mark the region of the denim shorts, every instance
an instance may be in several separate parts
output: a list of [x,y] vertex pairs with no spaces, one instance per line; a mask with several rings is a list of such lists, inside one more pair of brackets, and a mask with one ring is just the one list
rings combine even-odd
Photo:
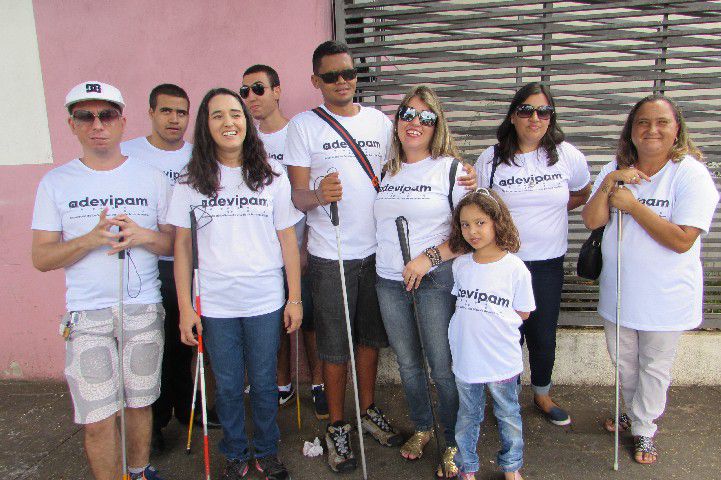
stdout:
[[[307,271],[310,281],[314,310],[314,318],[317,340],[318,356],[322,360],[341,365],[349,360],[348,342],[338,260],[325,259],[309,255],[309,262]],[[350,322],[354,344],[377,348],[388,347],[388,340],[379,309],[375,285],[375,254],[363,259],[343,261],[347,291]]]

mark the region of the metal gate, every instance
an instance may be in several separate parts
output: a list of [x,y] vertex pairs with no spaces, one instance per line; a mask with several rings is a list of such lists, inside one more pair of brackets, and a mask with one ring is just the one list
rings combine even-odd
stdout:
[[[719,186],[721,174],[721,116],[717,113],[721,108],[721,1],[603,0],[537,2],[528,0],[392,0],[370,1],[334,0],[335,38],[348,43],[361,67],[358,83],[360,101],[391,113],[412,84],[432,84],[444,103],[454,134],[467,160],[474,161],[483,149],[495,143],[495,128],[501,122],[513,93],[525,83],[539,80],[551,86],[559,114],[559,122],[569,140],[587,155],[594,179],[601,166],[613,158],[619,132],[629,109],[639,98],[658,91],[673,97],[683,108],[692,136],[706,155],[707,164]],[[599,324],[595,309],[599,287],[574,276],[578,248],[588,234],[577,211],[570,215],[569,248],[563,294],[561,323],[576,325]],[[712,233],[704,238],[702,257],[705,265],[704,327],[721,328],[721,223],[716,212]]]

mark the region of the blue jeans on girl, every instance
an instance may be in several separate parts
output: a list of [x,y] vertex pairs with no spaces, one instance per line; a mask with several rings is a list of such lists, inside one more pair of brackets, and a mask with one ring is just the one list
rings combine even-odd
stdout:
[[276,381],[276,369],[283,308],[270,313],[251,317],[227,318],[202,317],[204,344],[211,360],[211,365],[216,381],[216,409],[224,434],[219,446],[220,451],[230,460],[248,460],[251,455],[245,429],[244,386],[246,369],[251,387],[250,398],[254,424],[253,441],[255,457],[260,458],[277,454],[280,435],[276,420],[278,408],[278,397]]
[[468,473],[477,472],[479,468],[479,459],[477,453],[477,448],[480,426],[484,419],[484,413],[486,397],[485,388],[487,387],[492,397],[494,406],[493,411],[498,423],[501,446],[497,456],[497,463],[503,472],[515,472],[523,466],[523,447],[522,422],[518,400],[517,385],[516,377],[504,381],[487,383],[469,384],[456,379],[459,396],[459,408],[456,426],[456,441],[459,449],[456,458],[456,462],[461,472]]

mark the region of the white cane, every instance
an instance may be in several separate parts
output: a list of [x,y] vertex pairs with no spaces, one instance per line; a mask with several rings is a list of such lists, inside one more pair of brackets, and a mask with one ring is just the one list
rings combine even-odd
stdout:
[[[125,403],[124,362],[123,358],[124,354],[124,285],[124,276],[125,250],[121,250],[118,254],[119,264],[119,286],[118,309],[119,328],[118,339],[119,377],[119,393],[120,415],[120,432],[122,476],[122,480],[130,480],[127,462],[125,411]],[[122,236],[119,241],[123,241]]]
[[330,203],[331,221],[335,229],[339,267],[346,325],[353,383],[357,425],[358,434],[361,451],[361,459],[363,475],[364,480],[367,480],[367,473],[362,426],[360,412],[358,388],[358,384],[351,327],[349,312],[343,261],[341,253],[341,247],[339,221],[337,201]]
[[[623,220],[623,212],[617,207],[617,253],[616,276],[616,289],[615,344],[615,408],[614,451],[614,471],[619,470],[619,416],[620,406],[619,404],[620,396],[619,392],[620,388],[619,365],[620,333],[621,307],[621,260],[622,242]],[[622,188],[624,182],[619,182],[619,188]]]

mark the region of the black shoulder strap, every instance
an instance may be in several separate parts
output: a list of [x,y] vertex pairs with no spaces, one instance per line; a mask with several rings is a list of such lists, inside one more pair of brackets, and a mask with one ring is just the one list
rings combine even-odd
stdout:
[[452,195],[459,163],[459,160],[454,158],[451,165],[449,173],[449,182],[448,201],[452,213],[454,208]]
[[499,144],[495,144],[493,148],[494,148],[494,153],[492,161],[492,166],[489,185],[489,189],[493,188],[495,172],[497,167],[501,160],[498,156],[499,154]]
[[377,193],[380,191],[380,183],[378,178],[375,174],[369,160],[365,154],[355,141],[348,131],[334,118],[326,111],[319,107],[318,107],[311,110],[336,131],[341,138],[348,144],[348,146],[358,161],[361,167],[369,178]]

